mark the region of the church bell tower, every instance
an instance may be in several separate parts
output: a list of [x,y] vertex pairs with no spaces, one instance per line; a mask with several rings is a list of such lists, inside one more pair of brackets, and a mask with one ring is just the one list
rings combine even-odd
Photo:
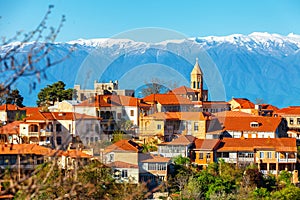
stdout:
[[198,100],[202,100],[203,86],[203,72],[202,72],[198,62],[198,58],[196,58],[196,62],[190,76],[191,84],[191,88],[199,93],[198,96],[199,96]]

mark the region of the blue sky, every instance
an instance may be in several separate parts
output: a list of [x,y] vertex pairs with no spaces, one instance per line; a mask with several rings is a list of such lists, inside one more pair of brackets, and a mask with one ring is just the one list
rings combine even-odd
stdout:
[[20,30],[29,31],[33,29],[41,20],[47,9],[48,5],[52,4],[55,6],[49,20],[49,24],[55,27],[58,23],[61,15],[65,15],[67,20],[57,40],[58,41],[67,41],[82,38],[88,39],[92,38],[111,37],[122,32],[138,28],[151,27],[157,27],[169,29],[180,32],[188,37],[216,35],[218,36],[236,33],[247,34],[254,32],[264,32],[275,33],[286,35],[292,32],[296,34],[300,34],[300,1],[296,0],[221,0],[211,0],[203,1],[199,0],[191,1],[166,0],[160,1],[156,0],[133,0],[129,1],[123,0],[0,0],[0,36],[10,37]]

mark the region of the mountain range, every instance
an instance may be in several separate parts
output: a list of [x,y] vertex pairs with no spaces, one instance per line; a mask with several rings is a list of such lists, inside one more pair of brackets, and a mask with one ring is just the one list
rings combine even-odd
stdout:
[[[121,89],[136,89],[136,96],[140,96],[138,89],[155,79],[171,89],[177,86],[185,85],[189,86],[189,76],[197,57],[202,70],[205,83],[205,88],[209,90],[209,99],[227,101],[234,97],[242,97],[247,98],[254,102],[259,99],[279,107],[285,107],[291,105],[300,105],[300,36],[293,34],[285,36],[274,34],[256,32],[248,35],[236,34],[225,36],[214,36],[190,38],[175,40],[168,40],[155,43],[134,41],[129,39],[82,39],[61,43],[53,43],[49,56],[52,61],[69,54],[71,48],[75,47],[69,58],[47,70],[46,76],[37,85],[33,91],[28,82],[35,80],[31,77],[22,77],[12,86],[18,88],[24,98],[24,104],[28,106],[34,106],[40,89],[59,80],[65,81],[67,88],[73,88],[75,84],[80,84],[82,88],[93,88],[94,81],[104,82],[118,80]],[[32,43],[23,44],[18,54],[25,55]],[[0,55],[12,47],[17,43],[12,43],[0,47]]]

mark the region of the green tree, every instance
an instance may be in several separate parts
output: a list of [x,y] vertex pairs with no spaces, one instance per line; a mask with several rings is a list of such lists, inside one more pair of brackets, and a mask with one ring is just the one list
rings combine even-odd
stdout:
[[38,94],[37,106],[47,106],[54,105],[55,102],[59,102],[65,100],[71,100],[73,95],[73,89],[65,89],[65,83],[61,81],[57,81],[59,82],[54,83],[51,85],[47,85],[47,87],[43,88]]
[[24,107],[23,103],[23,99],[24,99],[21,95],[18,89],[16,89],[12,90],[12,91],[8,93],[6,100],[6,104],[14,104],[18,106],[19,107]]
[[273,193],[272,194],[270,199],[279,200],[296,200],[300,199],[300,188],[297,187],[293,185],[290,185],[286,187]]

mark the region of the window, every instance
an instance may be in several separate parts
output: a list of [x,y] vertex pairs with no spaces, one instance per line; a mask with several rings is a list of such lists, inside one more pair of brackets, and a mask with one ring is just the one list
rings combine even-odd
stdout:
[[156,170],[162,171],[166,170],[166,165],[163,163],[159,163],[158,165],[158,169]]
[[198,122],[194,122],[194,131],[198,131],[199,127]]
[[71,124],[69,124],[69,132],[73,131],[71,129]]
[[120,119],[121,119],[121,113],[117,113],[117,118]]
[[61,137],[57,137],[56,139],[57,141],[57,145],[61,145],[62,143],[62,138]]
[[239,152],[238,155],[239,158],[253,158],[254,157],[254,153],[248,152],[250,153],[246,152]]
[[61,132],[62,130],[62,125],[60,124],[56,124],[56,132]]
[[300,118],[297,118],[297,124],[300,125]]
[[293,125],[294,123],[294,122],[293,118],[290,118],[290,124]]
[[203,157],[203,153],[199,153],[199,159],[201,159],[202,161]]
[[128,176],[128,171],[126,170],[122,170],[122,176],[123,178],[127,178]]
[[255,127],[259,127],[259,123],[257,122],[251,122],[250,125],[250,127],[255,128]]
[[108,162],[114,162],[114,154],[109,154]]
[[156,170],[156,163],[149,163],[148,166],[148,170]]
[[87,136],[86,138],[86,144],[90,143],[89,142],[89,138]]
[[260,158],[264,158],[264,152],[260,152]]
[[157,127],[158,130],[162,129],[161,128],[161,124],[158,124]]
[[97,132],[98,134],[99,130],[99,125],[97,124],[95,124],[95,132]]
[[95,137],[95,142],[98,142],[98,137]]
[[126,112],[123,108],[122,113],[123,114],[121,115],[126,116]]
[[272,158],[272,153],[271,152],[267,152],[267,158]]
[[91,144],[92,143],[94,142],[94,138],[92,136],[90,139]]
[[130,110],[130,116],[134,116],[134,110]]
[[210,153],[207,153],[206,156],[207,159],[210,159]]

